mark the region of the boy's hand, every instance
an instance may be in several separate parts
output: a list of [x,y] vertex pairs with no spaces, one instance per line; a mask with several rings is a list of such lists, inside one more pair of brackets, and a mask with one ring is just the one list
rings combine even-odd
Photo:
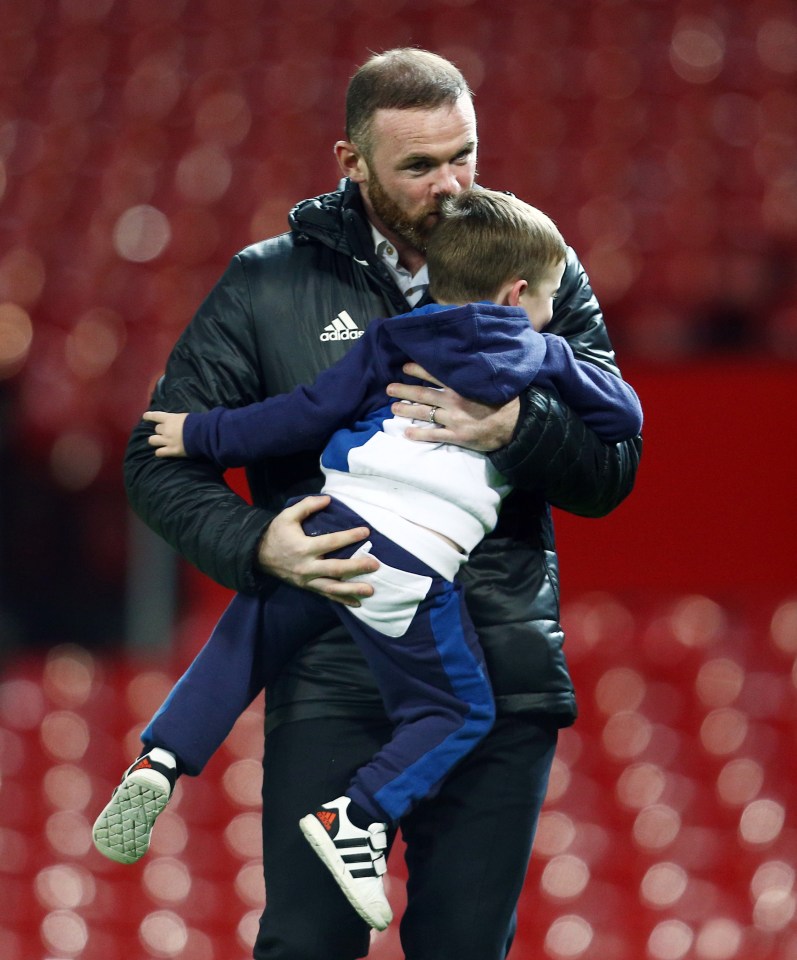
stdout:
[[148,411],[143,414],[142,419],[156,424],[155,433],[148,438],[149,445],[156,448],[155,455],[159,457],[187,457],[183,441],[183,426],[188,413],[174,413],[159,411]]

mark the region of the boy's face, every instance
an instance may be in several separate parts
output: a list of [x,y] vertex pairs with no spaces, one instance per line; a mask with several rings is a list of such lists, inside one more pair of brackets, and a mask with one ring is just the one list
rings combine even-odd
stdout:
[[527,311],[531,324],[535,330],[540,331],[551,322],[553,310],[553,300],[560,285],[565,268],[564,260],[549,267],[539,284],[535,288],[527,287],[519,298],[519,304]]

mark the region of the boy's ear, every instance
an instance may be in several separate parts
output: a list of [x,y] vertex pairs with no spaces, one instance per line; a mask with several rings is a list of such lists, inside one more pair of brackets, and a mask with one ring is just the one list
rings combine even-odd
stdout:
[[520,305],[520,298],[528,287],[527,280],[519,279],[512,282],[507,287],[504,301],[505,305],[516,307]]
[[344,176],[357,183],[364,183],[368,177],[368,168],[364,157],[355,144],[349,141],[337,141],[334,147],[334,152],[340,168]]

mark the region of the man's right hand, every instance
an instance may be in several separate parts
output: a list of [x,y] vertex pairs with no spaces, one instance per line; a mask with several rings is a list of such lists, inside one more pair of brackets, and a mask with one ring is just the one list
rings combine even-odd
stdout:
[[331,499],[327,496],[308,497],[285,509],[274,518],[260,541],[258,556],[259,564],[265,572],[290,584],[322,595],[331,601],[352,607],[360,606],[360,599],[373,595],[373,588],[365,582],[351,582],[351,578],[378,570],[379,562],[368,554],[354,559],[326,559],[326,554],[367,539],[370,531],[365,527],[311,537],[304,533],[302,522],[314,513],[327,507]]

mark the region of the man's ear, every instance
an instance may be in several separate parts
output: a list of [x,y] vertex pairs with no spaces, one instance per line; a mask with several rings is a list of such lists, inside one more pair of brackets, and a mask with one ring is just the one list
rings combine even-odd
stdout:
[[343,175],[356,183],[364,183],[368,177],[368,168],[364,157],[355,144],[349,141],[337,141],[334,147],[335,155]]

